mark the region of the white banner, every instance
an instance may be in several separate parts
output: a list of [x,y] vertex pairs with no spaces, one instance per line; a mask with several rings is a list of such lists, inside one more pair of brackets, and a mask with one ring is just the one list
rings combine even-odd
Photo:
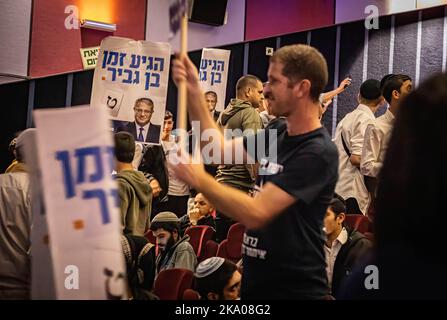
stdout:
[[48,226],[56,292],[56,299],[120,299],[126,296],[126,280],[124,260],[120,239],[121,230],[117,186],[111,175],[114,165],[113,142],[105,109],[101,108],[77,107],[77,108],[49,110],[38,110],[34,112],[36,126],[38,131],[37,138],[39,161],[41,165],[42,181],[44,188],[44,200]]
[[49,236],[46,215],[43,204],[43,187],[41,179],[41,169],[39,163],[37,144],[37,133],[35,130],[24,133],[24,146],[25,162],[29,172],[31,191],[31,207],[32,213],[31,244],[32,244],[30,253],[31,259],[31,298],[34,300],[38,299],[47,300],[55,300],[55,292],[51,254],[49,244]]
[[[157,43],[146,41],[135,41],[131,39],[116,37],[107,37],[101,42],[100,53],[94,75],[91,102],[91,107],[109,110],[110,119],[120,121],[115,123],[115,127],[130,132],[138,140],[137,125],[143,127],[149,125],[148,132],[144,133],[146,139],[141,142],[159,144],[164,120],[169,74],[171,47],[169,43]],[[147,109],[143,110],[140,104],[145,104]],[[152,104],[149,109],[148,104]]]
[[204,48],[202,51],[202,55],[200,65],[200,69],[199,78],[202,89],[206,92],[211,91],[217,93],[217,98],[216,111],[223,111],[225,108],[225,102],[227,81],[228,75],[229,59],[231,51],[227,50]]

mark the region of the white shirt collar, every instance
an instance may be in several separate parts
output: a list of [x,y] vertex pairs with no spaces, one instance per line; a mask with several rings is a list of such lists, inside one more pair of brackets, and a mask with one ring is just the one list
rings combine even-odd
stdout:
[[390,122],[394,122],[395,118],[395,117],[392,112],[388,109],[387,109],[384,115],[385,115],[386,119]]
[[367,113],[373,117],[375,118],[375,116],[371,109],[366,105],[362,104],[359,104],[357,108],[357,109]]
[[[144,129],[144,133],[147,133],[148,131],[148,130],[150,123],[146,124],[146,125],[142,127]],[[139,134],[139,128],[141,128],[141,126],[136,123],[137,131]]]
[[341,245],[343,245],[347,242],[348,238],[348,233],[344,226],[336,239],[335,238],[334,242],[338,241]]

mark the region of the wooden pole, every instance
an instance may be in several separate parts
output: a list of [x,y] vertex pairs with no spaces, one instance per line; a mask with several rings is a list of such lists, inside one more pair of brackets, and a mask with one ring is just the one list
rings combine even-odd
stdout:
[[[186,150],[186,141],[187,137],[186,133],[187,125],[187,112],[186,108],[187,100],[187,89],[185,81],[180,81],[178,88],[178,98],[177,121],[177,128],[181,129],[180,142],[181,150]],[[182,16],[181,23],[181,34],[181,40],[180,55],[187,55],[187,25],[188,19],[186,14]]]

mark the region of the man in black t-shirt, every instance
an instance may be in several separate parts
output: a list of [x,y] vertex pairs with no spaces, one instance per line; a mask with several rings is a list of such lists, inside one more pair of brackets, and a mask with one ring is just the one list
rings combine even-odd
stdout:
[[[221,144],[221,161],[229,160],[223,156],[229,152],[234,156],[237,150],[244,149],[243,160],[247,162],[256,158],[260,165],[257,182],[258,192],[253,198],[235,189],[219,184],[203,170],[203,166],[180,163],[176,168],[176,175],[204,194],[218,209],[233,219],[239,221],[247,227],[242,246],[244,269],[242,284],[242,299],[324,299],[328,294],[324,247],[323,221],[327,207],[332,197],[337,179],[338,159],[337,151],[328,134],[319,121],[319,96],[326,84],[328,75],[326,62],[321,54],[314,48],[304,45],[283,46],[271,57],[265,94],[275,115],[283,118],[272,122],[265,131],[242,139],[235,139],[230,143]],[[186,81],[188,88],[188,108],[190,119],[200,121],[201,130],[218,129],[209,115],[198,82],[197,70],[187,56],[182,56],[173,63],[174,82]],[[260,154],[261,144],[269,151],[267,155]]]

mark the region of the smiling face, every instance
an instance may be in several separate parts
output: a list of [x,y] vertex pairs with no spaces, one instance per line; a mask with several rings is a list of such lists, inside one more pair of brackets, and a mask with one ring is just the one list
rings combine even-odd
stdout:
[[276,116],[288,116],[292,109],[293,104],[290,103],[293,101],[293,87],[290,86],[288,78],[282,74],[283,64],[280,62],[271,62],[268,71],[268,78],[269,80],[265,87],[265,91],[264,93],[268,102],[271,113]]
[[211,112],[215,110],[217,102],[217,95],[213,93],[210,92],[205,95],[206,102],[208,107],[208,110]]
[[154,111],[154,104],[150,102],[150,100],[146,100],[146,99],[142,101],[138,101],[135,105],[134,109],[135,121],[139,126],[143,126],[147,125],[150,121],[153,113]]

